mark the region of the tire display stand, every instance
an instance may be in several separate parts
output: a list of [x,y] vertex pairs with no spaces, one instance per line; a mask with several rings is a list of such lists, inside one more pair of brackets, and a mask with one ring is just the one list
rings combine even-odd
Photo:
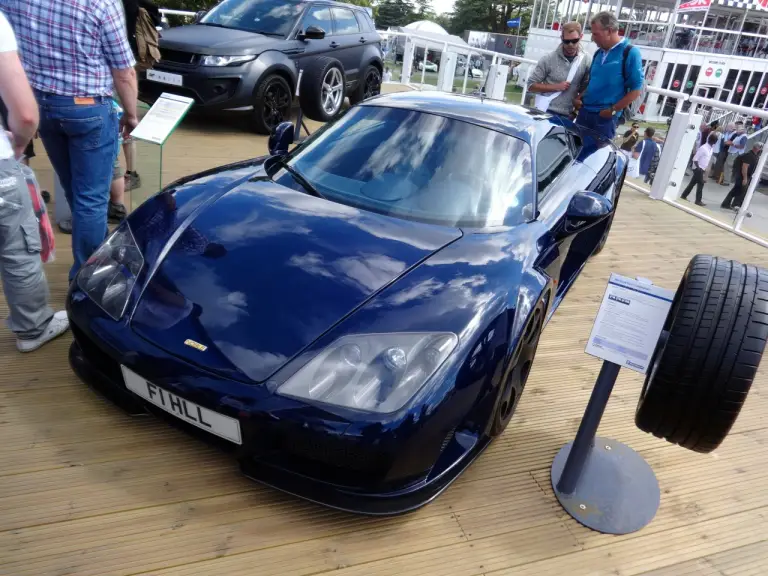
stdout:
[[[652,353],[645,366],[626,365],[646,375],[635,417],[636,426],[643,431],[696,452],[708,453],[718,448],[727,435],[739,414],[755,376],[768,339],[768,270],[713,256],[697,255],[690,262],[672,299],[660,330],[656,329]],[[551,479],[555,495],[565,510],[580,523],[596,531],[613,534],[625,534],[637,531],[652,521],[660,503],[659,485],[653,470],[637,452],[617,441],[596,436],[597,429],[622,365],[605,358],[574,441],[564,446],[555,457],[551,470]],[[626,298],[606,292],[598,318],[603,314],[605,306],[628,306],[642,289],[629,288],[637,293]]]

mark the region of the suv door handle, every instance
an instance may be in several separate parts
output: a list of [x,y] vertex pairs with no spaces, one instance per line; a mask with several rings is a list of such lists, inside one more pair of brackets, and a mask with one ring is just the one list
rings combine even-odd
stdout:
[[359,41],[361,44],[366,42],[366,41],[365,37],[361,37],[359,40]]
[[333,41],[330,43],[330,47],[333,48],[337,48],[339,46],[337,42]]

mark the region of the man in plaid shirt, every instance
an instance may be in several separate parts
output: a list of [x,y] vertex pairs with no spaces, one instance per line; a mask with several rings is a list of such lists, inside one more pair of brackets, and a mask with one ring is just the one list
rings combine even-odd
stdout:
[[[0,0],[0,9],[6,14],[17,36],[20,55],[40,109],[39,134],[64,190],[72,212],[72,244],[74,263],[69,276],[71,282],[81,266],[105,238],[107,233],[107,209],[114,162],[118,153],[118,135],[120,129],[126,137],[137,124],[137,83],[133,66],[135,62],[127,37],[125,17],[121,0]],[[112,103],[114,89],[125,111],[119,122]]]

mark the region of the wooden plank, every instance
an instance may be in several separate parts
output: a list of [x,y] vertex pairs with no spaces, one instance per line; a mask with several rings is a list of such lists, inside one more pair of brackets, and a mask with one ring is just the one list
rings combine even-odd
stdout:
[[728,550],[719,553],[707,555],[696,559],[643,573],[643,576],[761,576],[768,573],[768,540]]

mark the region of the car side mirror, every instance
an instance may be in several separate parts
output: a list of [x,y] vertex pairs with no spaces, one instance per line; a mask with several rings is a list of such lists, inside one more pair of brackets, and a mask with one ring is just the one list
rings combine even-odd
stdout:
[[560,228],[557,232],[558,240],[586,230],[608,218],[613,208],[612,202],[605,197],[597,193],[589,191],[578,191],[574,195],[568,205],[564,219]]
[[300,40],[319,40],[324,39],[326,33],[323,29],[317,26],[311,25],[306,28],[301,34],[301,31],[297,37]]
[[290,146],[294,141],[294,125],[290,122],[285,121],[279,124],[275,127],[270,135],[268,142],[268,149],[271,156],[283,156],[287,154]]
[[206,12],[205,10],[201,10],[203,11],[199,11],[195,14],[193,22],[196,24],[200,22],[203,17],[205,16]]

